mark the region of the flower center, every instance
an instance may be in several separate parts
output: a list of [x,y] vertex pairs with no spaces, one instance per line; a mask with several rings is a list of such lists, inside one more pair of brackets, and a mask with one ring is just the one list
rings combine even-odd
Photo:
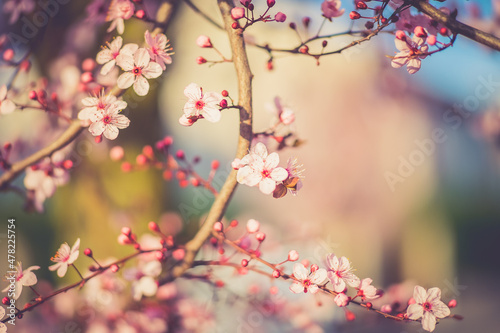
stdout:
[[424,311],[431,311],[432,307],[432,306],[429,302],[425,302],[422,306],[423,306]]
[[195,107],[198,110],[202,110],[205,105],[205,102],[201,101],[203,100],[198,100],[197,102],[196,100]]
[[131,71],[135,74],[134,75],[138,76],[141,75],[142,71],[142,68],[137,66]]
[[101,101],[99,101],[97,105],[97,109],[100,110],[106,109],[105,108],[105,104]]
[[118,52],[113,52],[112,55],[113,59],[116,59],[119,54],[119,50]]
[[109,115],[107,115],[103,117],[103,122],[106,124],[110,124],[112,119],[111,118]]

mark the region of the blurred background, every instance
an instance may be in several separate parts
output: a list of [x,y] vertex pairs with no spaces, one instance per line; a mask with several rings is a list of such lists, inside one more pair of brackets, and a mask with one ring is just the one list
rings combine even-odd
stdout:
[[[459,306],[451,312],[463,315],[464,321],[444,320],[437,326],[437,332],[492,332],[498,329],[497,305],[499,264],[497,242],[500,235],[500,55],[460,36],[453,47],[424,59],[419,73],[410,76],[404,68],[393,69],[387,56],[397,52],[392,35],[384,34],[341,54],[321,58],[319,67],[311,57],[276,54],[273,71],[267,69],[268,54],[254,47],[248,47],[254,82],[255,131],[269,127],[273,115],[268,110],[276,95],[296,113],[295,131],[305,144],[280,151],[281,166],[290,157],[297,157],[305,169],[304,187],[297,196],[274,199],[246,186],[239,186],[226,215],[227,220],[238,219],[242,225],[251,217],[260,221],[267,238],[262,249],[263,257],[272,262],[283,261],[290,249],[298,250],[302,258],[321,265],[327,252],[349,257],[359,277],[372,277],[374,285],[388,292],[378,305],[398,300],[406,303],[415,285],[442,288],[444,302],[456,298]],[[109,160],[109,149],[118,144],[125,148],[127,159],[132,162],[143,147],[171,134],[176,149],[184,149],[188,158],[201,157],[197,170],[203,176],[208,175],[211,161],[217,158],[222,164],[214,185],[219,187],[228,171],[236,148],[238,112],[225,111],[219,124],[200,121],[188,129],[177,124],[186,100],[182,92],[189,83],[195,82],[208,91],[228,90],[233,99],[237,96],[237,84],[232,64],[196,65],[197,56],[218,60],[214,50],[197,48],[195,40],[202,33],[229,59],[230,55],[226,34],[204,20],[185,5],[181,5],[166,33],[176,53],[162,78],[153,82],[147,98],[138,98],[132,90],[125,94],[131,126],[120,132],[119,139],[95,144],[88,131],[72,146],[75,165],[70,182],[45,202],[45,213],[25,213],[20,195],[3,192],[0,207],[3,221],[14,216],[17,224],[17,256],[24,266],[39,265],[38,278],[55,286],[74,281],[75,274],[60,279],[46,269],[60,244],[81,238],[82,248],[91,247],[97,258],[119,257],[132,252],[115,241],[122,226],[130,226],[139,235],[147,231],[148,221],[163,222],[181,243],[193,236],[213,200],[200,189],[180,189],[176,181],[166,182],[158,169],[123,174],[118,163]],[[344,312],[328,298],[289,294],[287,282],[275,282],[253,275],[237,277],[231,271],[214,270],[232,292],[216,292],[203,285],[193,289],[193,281],[179,280],[176,287],[204,306],[213,325],[185,331],[234,332],[422,332],[418,324],[405,325],[353,308],[360,320],[346,322]],[[107,25],[90,24],[85,13],[88,2],[71,2],[65,5],[33,41],[33,72],[15,82],[21,85],[45,76],[58,84],[59,93],[77,94],[77,84],[65,84],[79,79],[81,61],[98,53]],[[297,36],[287,23],[296,22],[302,37],[313,35],[322,23],[320,1],[278,1],[274,9],[288,14],[286,24],[257,24],[248,30],[248,40],[277,47],[297,46]],[[59,134],[45,114],[29,110],[0,118],[0,142],[14,141],[13,160],[25,157]],[[486,31],[499,32],[500,1],[446,1],[448,7],[458,7],[459,18]],[[68,331],[65,324],[79,313],[60,314],[63,301],[28,314],[13,331],[31,332],[33,323],[51,321],[51,332]],[[262,312],[241,306],[259,292],[265,293],[272,284],[279,286],[284,311]],[[123,35],[126,42],[141,42],[146,25],[130,19]],[[348,14],[324,25],[322,34],[349,30]],[[212,1],[195,1],[210,17],[220,17]],[[328,41],[332,49],[348,44],[353,37],[345,36]],[[9,26],[3,16],[0,26],[4,31],[16,31],[22,24]],[[308,33],[300,22],[304,16],[312,17]],[[9,79],[9,69],[1,68],[2,84]],[[0,231],[2,253],[6,247],[5,231]],[[343,1],[347,13],[354,9],[351,2]],[[21,299],[30,300],[27,290]],[[15,183],[22,187],[22,176]]]

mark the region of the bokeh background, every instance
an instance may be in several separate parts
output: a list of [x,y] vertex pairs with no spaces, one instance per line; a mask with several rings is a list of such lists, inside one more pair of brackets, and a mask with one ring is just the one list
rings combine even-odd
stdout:
[[[321,58],[319,67],[311,57],[278,54],[272,72],[266,69],[267,56],[264,51],[248,46],[254,78],[255,130],[266,129],[273,115],[267,109],[277,95],[296,112],[295,130],[306,144],[279,152],[283,165],[288,157],[296,156],[305,167],[304,187],[296,197],[290,195],[278,200],[262,195],[257,189],[240,186],[227,212],[227,219],[258,219],[268,236],[262,256],[276,262],[283,260],[290,249],[296,249],[303,257],[320,264],[327,252],[349,257],[361,277],[372,277],[375,285],[404,300],[411,297],[413,285],[442,288],[444,300],[457,299],[459,306],[452,312],[464,315],[464,321],[444,320],[437,328],[437,332],[494,332],[498,330],[499,264],[500,206],[500,55],[460,36],[452,48],[424,59],[420,72],[411,76],[403,69],[393,69],[387,56],[396,52],[392,35],[383,35],[342,54]],[[181,243],[193,235],[212,202],[200,190],[179,188],[175,181],[165,182],[159,170],[122,173],[119,164],[109,160],[109,148],[121,144],[132,162],[143,147],[171,134],[175,148],[184,150],[188,157],[201,156],[198,172],[207,176],[211,160],[218,159],[222,166],[217,179],[224,179],[236,147],[238,113],[226,110],[220,123],[199,122],[188,129],[177,124],[185,102],[183,88],[194,81],[209,91],[227,90],[235,97],[238,89],[232,64],[196,65],[196,56],[217,60],[215,51],[197,48],[195,41],[200,34],[208,35],[222,53],[230,57],[226,34],[203,20],[184,5],[180,7],[166,33],[175,51],[174,62],[152,88],[147,97],[139,99],[130,91],[124,97],[131,106],[125,111],[132,123],[115,141],[96,144],[87,131],[72,148],[76,167],[71,173],[71,181],[46,202],[44,214],[25,213],[22,199],[14,193],[1,193],[0,208],[2,220],[15,216],[17,227],[17,256],[24,266],[39,265],[38,278],[58,286],[77,278],[68,274],[62,281],[46,269],[52,256],[63,241],[72,244],[79,236],[83,247],[91,247],[97,257],[118,257],[131,252],[116,242],[121,226],[130,226],[139,234],[146,231],[148,221],[165,221]],[[346,322],[343,310],[336,308],[331,300],[321,298],[322,307],[312,295],[289,295],[287,282],[276,283],[289,306],[280,314],[261,313],[258,321],[240,303],[250,303],[249,289],[255,283],[265,293],[272,282],[254,276],[238,277],[221,269],[217,273],[242,300],[233,299],[203,286],[193,289],[190,281],[180,281],[178,286],[212,312],[210,331],[289,332],[307,331],[350,332],[420,332],[420,326],[392,323],[376,315],[353,309],[361,320]],[[107,28],[83,21],[87,1],[67,3],[33,41],[33,73],[19,81],[24,84],[43,75],[60,82],[61,94],[77,87],[80,60],[96,55]],[[59,134],[45,115],[32,110],[0,118],[0,142],[15,141],[15,159],[25,156]],[[485,31],[499,32],[499,0],[487,1],[448,1],[444,4],[458,7],[460,17]],[[303,37],[307,35],[300,23],[303,16],[311,16],[310,34],[314,34],[321,23],[320,1],[277,1],[276,9],[287,13],[287,22],[297,22]],[[248,30],[248,38],[277,47],[296,46],[298,36],[285,24],[258,24]],[[472,112],[459,114],[456,106],[472,101],[484,79],[495,82],[487,98],[480,99]],[[123,36],[126,41],[141,41],[145,25],[131,19]],[[342,32],[350,27],[346,15],[324,26],[322,32]],[[419,161],[395,184],[388,182],[388,173],[397,174],[410,159]],[[213,1],[197,1],[210,17],[219,18]],[[421,142],[430,143],[436,130],[441,132],[442,142],[432,142],[432,152],[422,152]],[[60,332],[73,312],[54,320],[51,332]],[[26,315],[26,323],[46,322],[46,317],[36,313]],[[328,46],[343,46],[353,39],[347,36],[331,40]],[[5,31],[19,29],[20,25],[8,26],[3,16],[0,26]],[[13,331],[32,332],[21,320]],[[2,83],[9,79],[9,69],[1,69]],[[6,248],[5,231],[0,231],[2,251]],[[57,304],[48,306],[57,318]],[[181,209],[186,206],[196,208],[188,213]],[[344,0],[347,13],[353,5]],[[303,324],[311,320],[319,326]],[[22,187],[22,177],[15,182]]]

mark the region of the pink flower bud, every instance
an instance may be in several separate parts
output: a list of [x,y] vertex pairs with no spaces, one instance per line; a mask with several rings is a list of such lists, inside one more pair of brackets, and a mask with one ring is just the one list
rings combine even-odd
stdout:
[[120,234],[118,237],[118,243],[121,245],[127,245],[132,243],[129,237],[123,234]]
[[95,69],[96,65],[96,63],[94,59],[91,58],[87,58],[83,60],[82,65],[82,70],[86,72],[91,72]]
[[278,287],[274,286],[271,286],[269,290],[270,294],[275,295],[279,292],[279,291]]
[[202,48],[212,48],[213,46],[209,37],[205,35],[201,35],[197,38],[196,43],[197,45]]
[[154,152],[152,146],[148,145],[147,145],[143,147],[142,151],[145,156],[151,159],[154,157]]
[[248,261],[247,259],[242,259],[241,264],[242,267],[247,267],[249,262]]
[[433,46],[434,45],[436,44],[437,40],[436,36],[434,35],[429,35],[426,40],[428,44]]
[[14,51],[11,49],[7,49],[3,54],[3,60],[7,61],[11,61],[14,57]]
[[10,299],[9,297],[6,297],[2,298],[2,304],[7,305],[11,304],[10,303]]
[[97,135],[99,136],[95,136],[94,139],[95,143],[98,144],[101,142],[102,142],[102,135]]
[[453,308],[457,306],[457,301],[454,299],[453,299],[448,302],[448,306],[449,308]]
[[263,242],[264,241],[266,237],[265,233],[260,232],[255,235],[256,239],[260,242]]
[[285,107],[279,116],[281,122],[286,125],[289,125],[293,123],[295,119],[295,115],[293,110],[286,108]]
[[304,45],[300,47],[299,50],[300,53],[307,54],[309,50],[309,47],[306,45]]
[[234,228],[235,227],[238,225],[238,221],[237,220],[233,220],[230,222],[230,226]]
[[25,60],[23,61],[22,61],[19,67],[21,71],[28,72],[30,70],[31,66],[31,62],[29,60]]
[[131,171],[132,170],[132,166],[131,163],[127,162],[123,162],[121,165],[121,170],[126,173]]
[[213,227],[214,229],[214,231],[218,232],[222,232],[223,230],[223,225],[222,223],[218,221],[219,222],[215,222]]
[[144,10],[138,10],[135,14],[136,17],[140,19],[143,19],[145,17],[145,13]]
[[228,105],[227,100],[223,99],[222,99],[220,103],[219,104],[219,105],[222,109],[227,108]]
[[167,146],[169,146],[173,144],[173,138],[171,136],[167,136],[163,139],[163,143]]
[[311,20],[310,17],[306,17],[308,16],[302,18],[302,23],[304,26],[304,27],[308,28]]
[[160,232],[160,229],[157,223],[153,221],[150,221],[148,224],[149,231],[150,230],[154,232]]
[[124,155],[124,149],[120,146],[114,146],[110,151],[110,156],[111,160],[116,161],[123,159]]
[[185,250],[183,249],[177,249],[172,252],[172,256],[174,259],[179,261],[184,259],[185,255]]
[[147,157],[142,154],[138,154],[140,155],[137,155],[136,159],[136,163],[141,166],[146,165],[148,161]]
[[289,250],[288,257],[288,261],[297,261],[299,259],[299,255],[297,251],[293,250],[291,250],[290,252]]
[[404,31],[400,30],[398,30],[395,35],[397,39],[404,41],[406,40],[406,33]]
[[416,302],[414,298],[410,298],[408,301],[408,305],[415,304]]
[[258,221],[254,219],[249,219],[251,220],[248,220],[246,228],[249,233],[254,233],[258,231],[259,231],[260,225],[260,224]]
[[84,251],[84,255],[89,256],[87,257],[92,257],[92,250],[88,248],[87,247]]
[[361,18],[361,16],[358,12],[354,11],[352,11],[349,15],[350,19],[353,20],[357,20],[357,19]]
[[218,169],[220,165],[220,162],[217,160],[213,160],[211,163],[211,168],[214,170]]
[[28,97],[32,100],[37,100],[38,96],[37,98],[37,94],[36,91],[33,90],[29,92]]
[[129,227],[123,227],[121,230],[121,232],[122,234],[127,236],[128,237],[132,236],[131,235],[131,228]]
[[81,74],[81,82],[85,83],[86,84],[92,82],[94,80],[93,76],[91,72],[85,72]]
[[391,305],[387,304],[381,306],[381,311],[385,313],[390,313],[392,312],[392,308]]
[[284,13],[280,12],[278,12],[275,16],[275,20],[278,22],[285,22],[287,17],[286,16]]
[[335,296],[334,301],[339,307],[344,307],[348,305],[349,301],[349,297],[344,293],[340,293]]
[[346,309],[345,314],[347,322],[348,321],[354,321],[356,317],[354,313]]
[[267,0],[267,6],[270,8],[274,6],[276,1],[274,0]]
[[233,20],[237,20],[243,18],[245,15],[245,9],[241,7],[234,7],[231,11],[231,18],[232,16]]
[[207,61],[204,57],[199,56],[196,60],[197,64],[203,64],[207,62]]
[[311,265],[310,270],[312,272],[314,272],[318,270],[319,268],[320,267],[316,264],[312,264],[314,265]]
[[73,162],[70,160],[66,160],[64,161],[63,161],[62,165],[64,169],[68,170],[72,168],[73,166]]
[[367,9],[367,6],[365,2],[361,1],[360,1],[356,4],[356,8],[361,10],[366,9]]
[[110,268],[111,271],[115,273],[118,272],[119,268],[119,266],[115,264],[113,264]]
[[272,274],[273,277],[275,278],[279,278],[281,275],[280,271],[276,270],[274,270]]
[[427,33],[426,32],[422,26],[416,26],[414,30],[414,34],[418,37],[424,38],[427,37]]
[[237,170],[244,166],[244,164],[242,164],[240,159],[239,158],[235,158],[231,164],[232,168],[235,170]]
[[165,259],[165,254],[161,251],[156,251],[154,254],[157,261],[161,261]]

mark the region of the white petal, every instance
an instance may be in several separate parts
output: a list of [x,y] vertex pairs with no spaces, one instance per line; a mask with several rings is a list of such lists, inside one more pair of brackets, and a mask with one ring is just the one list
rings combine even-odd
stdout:
[[395,44],[396,48],[400,51],[409,51],[409,48],[407,42],[399,39],[397,38],[395,38]]
[[134,67],[134,59],[131,55],[125,54],[119,54],[116,59],[116,63],[125,71],[131,71]]
[[125,72],[118,77],[117,84],[120,89],[125,89],[129,88],[133,84],[135,80],[135,76],[133,73],[129,72]]
[[110,49],[105,48],[99,52],[98,53],[96,57],[96,62],[101,65],[106,63],[109,61],[114,60],[113,57],[112,53]]
[[81,100],[81,102],[84,106],[91,107],[95,107],[98,103],[99,102],[98,98],[94,97],[86,97]]
[[66,274],[68,267],[69,266],[65,263],[62,263],[60,267],[59,267],[57,271],[57,275],[62,278]]
[[451,312],[450,311],[449,307],[444,303],[442,301],[432,302],[432,311],[434,315],[438,318],[443,318],[449,316]]
[[395,55],[395,56],[391,62],[391,66],[394,68],[399,68],[403,66],[408,62],[408,58],[407,53],[403,51]]
[[300,283],[295,281],[291,286],[290,284],[290,290],[295,293],[302,293],[304,290],[304,286]]
[[409,61],[407,65],[407,70],[409,74],[413,74],[417,72],[420,69],[421,65],[421,60],[416,58],[409,60]]
[[265,178],[261,180],[259,184],[259,189],[262,193],[267,195],[272,193],[275,190],[276,186],[276,182],[273,180],[269,178]]
[[118,52],[122,46],[123,42],[123,40],[121,36],[116,36],[118,37],[114,38],[112,42],[110,43],[109,48],[112,52]]
[[262,179],[262,174],[258,173],[253,169],[249,166],[244,166],[238,170],[237,176],[237,180],[240,184],[244,184],[253,187],[251,186],[256,186]]
[[104,131],[106,126],[105,125],[103,122],[93,122],[89,127],[89,131],[93,136],[97,136],[101,135]]
[[109,124],[105,127],[103,134],[107,139],[112,140],[116,139],[119,133],[119,131],[117,127],[113,125]]
[[318,292],[319,288],[317,285],[313,284],[314,285],[310,285],[308,288],[308,291],[312,294],[314,294]]
[[104,65],[101,69],[100,74],[102,75],[106,75],[115,67],[116,61],[113,59]]
[[414,289],[413,297],[417,304],[421,304],[425,303],[427,298],[427,294],[426,290],[422,287],[417,285]]
[[221,117],[221,113],[219,109],[206,106],[205,106],[201,114],[203,115],[206,120],[214,123],[220,121]]
[[0,101],[0,113],[3,114],[9,114],[13,112],[15,110],[16,106],[13,102],[7,99],[6,100]]
[[148,276],[150,276],[155,277],[160,275],[162,270],[162,266],[160,262],[155,260],[150,262],[143,266],[142,273]]
[[190,83],[184,90],[184,95],[190,99],[192,100],[196,100],[201,99],[201,88],[195,83]]
[[148,66],[149,62],[150,62],[150,58],[149,54],[145,48],[139,48],[134,54],[134,61],[136,65],[143,68],[147,66]]
[[142,73],[146,78],[150,79],[159,77],[162,73],[163,72],[161,67],[158,63],[152,62],[151,61],[147,67],[143,69]]
[[122,115],[116,115],[113,119],[113,125],[120,129],[123,129],[128,127],[130,123],[130,121],[126,116]]
[[139,47],[137,44],[133,43],[128,43],[127,45],[126,43],[120,51],[120,54],[129,55],[131,56],[137,51]]
[[414,304],[409,305],[407,310],[408,318],[412,320],[416,320],[422,317],[423,313],[423,307],[420,305],[416,303],[412,303]]
[[307,270],[303,264],[299,263],[295,263],[294,266],[293,270],[293,274],[296,278],[300,280],[303,280],[307,279],[308,275],[308,274]]
[[284,181],[287,177],[288,179],[288,170],[287,172],[285,168],[279,167],[273,170],[270,175],[271,179],[272,179],[277,182]]
[[265,158],[264,168],[268,170],[269,170],[273,169],[277,167],[279,163],[279,155],[275,152],[274,152],[270,154]]
[[259,156],[263,159],[265,159],[266,158],[268,154],[267,148],[262,142],[258,142],[260,143],[257,143],[253,150],[253,152]]
[[317,284],[323,284],[327,279],[327,273],[325,269],[320,268],[312,274],[311,281],[312,283]]
[[23,276],[20,280],[21,284],[25,286],[31,286],[36,284],[37,283],[37,279],[36,275],[32,272],[23,272]]
[[423,329],[428,331],[430,332],[434,331],[436,323],[436,319],[434,315],[431,314],[433,313],[427,312],[423,313],[422,324]]
[[135,92],[140,96],[146,96],[149,91],[149,84],[147,80],[147,79],[142,76],[137,76],[136,80],[133,87]]

